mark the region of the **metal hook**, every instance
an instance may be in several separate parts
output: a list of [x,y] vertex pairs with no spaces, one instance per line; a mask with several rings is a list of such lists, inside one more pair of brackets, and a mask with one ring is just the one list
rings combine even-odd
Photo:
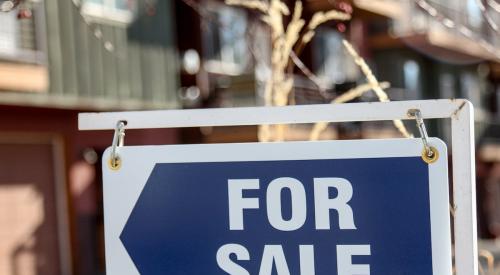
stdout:
[[116,126],[112,143],[111,154],[110,159],[108,164],[112,170],[118,170],[121,166],[121,160],[118,154],[117,153],[117,149],[118,147],[122,147],[124,144],[125,131],[126,121],[118,121]]
[[421,138],[424,146],[424,152],[422,156],[426,162],[431,163],[438,159],[438,150],[433,147],[429,145],[427,132],[421,112],[419,109],[410,109],[407,114],[411,117],[415,118],[417,127],[420,133]]

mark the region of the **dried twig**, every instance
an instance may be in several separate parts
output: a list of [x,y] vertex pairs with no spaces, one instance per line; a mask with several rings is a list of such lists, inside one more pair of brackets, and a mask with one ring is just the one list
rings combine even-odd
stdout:
[[494,261],[495,259],[493,254],[489,251],[485,249],[480,249],[479,252],[479,257],[481,257],[485,259],[487,263],[488,270],[488,274],[493,274],[494,266]]
[[[283,22],[283,17],[290,14],[288,7],[279,0],[272,0],[268,3],[266,2],[253,0],[249,1],[243,0],[226,0],[226,4],[245,7],[263,12],[262,20],[270,26],[273,46],[271,61],[272,72],[270,81],[266,84],[264,99],[266,105],[270,106],[274,105],[279,106],[283,106],[288,104],[288,98],[293,86],[293,78],[285,74],[285,68],[289,60],[292,49],[299,38],[299,35],[305,23],[301,17],[303,8],[301,1],[296,1],[294,11],[290,22],[285,29]],[[270,137],[269,126],[262,126],[259,130],[259,139],[262,141],[268,141]],[[278,130],[277,139],[281,139],[284,135],[284,127],[280,126]]]
[[490,7],[495,11],[499,13],[500,13],[500,3],[499,3],[494,0],[487,0],[487,3],[489,7]]
[[324,87],[318,77],[305,65],[295,53],[293,50],[290,55],[290,57],[293,62],[302,72],[318,89],[318,90],[323,97],[328,98],[332,97],[327,94],[326,93],[326,87]]
[[343,21],[347,21],[351,19],[351,15],[346,13],[335,10],[331,10],[327,12],[316,12],[313,16],[311,20],[308,25],[306,34],[302,38],[302,42],[304,45],[311,41],[315,33],[315,29],[320,25],[333,20]]
[[226,0],[226,4],[231,5],[235,5],[245,7],[251,9],[255,9],[260,11],[264,13],[268,13],[269,6],[267,2],[256,0]]
[[[363,58],[360,57],[351,44],[347,41],[343,39],[343,43],[348,52],[353,58],[355,62],[360,68],[363,73],[367,79],[368,83],[373,86],[373,90],[378,97],[379,101],[384,102],[390,101],[390,100],[387,94],[380,86],[378,81],[369,67],[366,63]],[[393,122],[396,128],[400,131],[403,136],[408,137],[413,136],[409,133],[401,120],[394,120]]]
[[492,17],[491,17],[482,1],[483,0],[476,0],[476,3],[479,8],[480,9],[483,16],[488,25],[495,31],[500,34],[500,30],[498,25]]
[[[330,104],[339,104],[351,101],[374,89],[373,85],[369,83],[363,84],[351,89],[339,96],[334,99]],[[318,140],[322,132],[327,129],[329,122],[319,122],[314,125],[309,137],[309,140]],[[381,88],[386,89],[390,87],[390,84],[387,82],[378,83]]]
[[[263,13],[262,20],[270,26],[273,46],[271,61],[272,72],[270,80],[266,86],[264,98],[266,106],[286,106],[289,102],[289,96],[293,87],[293,77],[286,74],[286,67],[292,60],[304,73],[311,80],[322,90],[318,80],[306,66],[298,62],[298,58],[293,51],[299,40],[301,44],[309,42],[302,37],[300,35],[305,25],[302,15],[303,8],[302,1],[296,0],[292,17],[285,30],[283,17],[291,14],[288,8],[281,0],[271,0],[267,2],[255,0],[226,0],[226,4],[244,7],[250,9],[257,10]],[[348,20],[350,15],[335,10],[327,12],[320,12],[316,13],[308,24],[307,31],[310,40],[314,35],[314,31],[319,25],[331,20]],[[270,126],[262,126],[259,131],[263,131],[265,133],[259,133],[259,140],[268,142]],[[277,140],[283,140],[285,126],[277,126],[276,135]]]
[[351,15],[347,13],[342,12],[335,10],[331,10],[326,12],[320,11],[315,13],[313,16],[306,29],[306,31],[301,40],[294,49],[295,53],[299,55],[307,44],[312,40],[316,33],[316,28],[320,25],[330,21],[336,20],[341,21],[347,21],[351,19]]
[[[270,26],[273,46],[271,61],[272,72],[270,81],[267,83],[264,97],[266,105],[271,106],[283,106],[289,104],[289,96],[293,87],[293,78],[285,73],[287,65],[291,62],[297,65],[306,76],[322,90],[320,83],[315,75],[301,62],[294,51],[294,47],[299,50],[312,39],[315,34],[315,30],[319,25],[332,20],[338,20],[345,21],[351,18],[349,14],[334,10],[326,12],[319,12],[315,13],[307,25],[305,34],[300,38],[300,34],[306,22],[301,18],[303,9],[301,0],[296,0],[293,14],[291,19],[285,30],[283,23],[283,17],[290,14],[289,10],[285,4],[279,0],[271,0],[267,2],[255,0],[226,0],[226,4],[245,7],[251,9],[257,10],[263,13],[262,20]],[[373,90],[381,102],[389,101],[389,98],[372,72],[366,63],[348,42],[344,40],[344,45],[368,80],[368,84],[346,94],[344,98],[349,99],[354,95],[367,90]],[[265,125],[259,128],[259,138],[262,142],[270,140],[270,125]],[[395,120],[394,123],[397,129],[405,136],[410,136],[401,120]],[[285,125],[277,126],[276,140],[280,140],[284,139]]]

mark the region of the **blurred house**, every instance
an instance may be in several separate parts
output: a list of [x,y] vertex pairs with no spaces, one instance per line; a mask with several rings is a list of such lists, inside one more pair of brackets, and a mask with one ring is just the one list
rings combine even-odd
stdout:
[[[326,103],[336,96],[365,80],[350,56],[344,51],[341,40],[344,36],[354,44],[372,68],[380,81],[390,81],[389,97],[394,100],[405,100],[443,98],[468,98],[476,108],[477,139],[482,141],[484,130],[498,125],[500,94],[499,82],[500,46],[500,33],[491,28],[474,0],[407,1],[387,0],[360,0],[344,1],[304,0],[306,19],[318,11],[339,8],[340,3],[350,5],[353,10],[353,19],[347,23],[331,22],[320,26],[313,41],[302,53],[300,58],[316,75],[327,93],[319,93],[317,87],[298,68],[294,70],[295,80],[294,101],[298,104]],[[198,97],[185,97],[184,105],[190,107],[208,106],[213,107],[246,106],[261,105],[265,82],[270,74],[268,61],[271,49],[265,24],[259,22],[259,13],[225,5],[217,0],[204,0],[198,2],[203,9],[201,15],[190,6],[178,4],[176,14],[190,14],[177,19],[177,33],[188,31],[201,35],[186,37],[178,35],[180,52],[193,51],[198,52],[199,68],[193,74],[181,69],[181,90],[193,92]],[[377,137],[398,135],[390,123],[370,123],[337,124],[329,129],[333,132],[325,133],[325,138],[337,135],[348,137],[352,136]],[[236,139],[256,140],[256,127],[241,127],[228,129],[205,129],[201,139],[208,142],[226,140],[226,133],[234,133],[235,129],[243,129]],[[446,122],[431,121],[431,133],[449,141],[450,131]],[[294,136],[300,139],[307,138],[309,128],[297,127]],[[493,21],[500,22],[500,14],[485,6]],[[365,101],[377,100],[373,94],[368,93],[358,100]],[[414,123],[408,122],[407,127],[412,128]],[[429,8],[422,3],[435,5]],[[294,1],[288,1],[291,7]],[[195,92],[189,87],[196,87]],[[491,141],[492,145],[499,141]]]
[[[471,101],[475,108],[475,116],[477,155],[477,177],[479,234],[480,238],[499,238],[500,233],[500,142],[500,7],[488,5],[491,1],[462,0],[352,0],[348,1],[304,0],[306,18],[319,11],[348,6],[353,10],[353,18],[349,23],[331,22],[321,26],[311,44],[305,48],[300,57],[326,88],[326,92],[320,93],[317,88],[298,68],[294,70],[295,85],[292,100],[299,104],[327,103],[343,92],[366,81],[348,54],[343,50],[342,39],[347,37],[355,46],[371,67],[380,81],[388,81],[392,85],[387,91],[392,100],[405,100],[450,98],[465,98]],[[203,0],[199,3],[209,10],[199,21],[187,25],[193,32],[203,34],[188,44],[201,54],[201,69],[188,85],[196,85],[209,100],[198,102],[199,106],[223,107],[228,106],[248,106],[262,104],[264,84],[270,73],[269,61],[270,45],[264,24],[260,23],[257,12],[226,6],[218,1]],[[402,137],[390,122],[354,122],[331,125],[321,138],[367,138]],[[196,142],[252,141],[257,139],[257,127],[203,128]],[[430,134],[442,138],[451,146],[451,131],[449,121],[426,121]],[[290,127],[287,139],[307,140],[311,127],[299,125]],[[481,247],[486,248],[498,259],[500,255],[499,244],[482,240]],[[374,94],[368,93],[357,101],[373,101],[378,100]],[[196,13],[185,7],[178,7],[177,14],[190,13],[196,18]],[[408,121],[404,124],[416,134],[414,122]],[[235,47],[247,44],[247,52]],[[236,27],[246,25],[246,33]],[[292,7],[294,1],[285,1]]]
[[[500,14],[497,7],[477,5],[485,1],[467,0],[403,0],[356,0],[346,1],[304,0],[305,18],[311,17],[315,12],[348,6],[353,10],[353,18],[349,23],[331,22],[320,26],[311,44],[305,48],[300,57],[306,66],[310,68],[325,89],[324,93],[318,92],[317,83],[313,83],[298,68],[294,70],[295,85],[292,100],[299,104],[327,103],[343,92],[366,81],[350,57],[343,49],[342,38],[347,37],[355,46],[371,67],[380,81],[388,81],[392,85],[387,91],[392,100],[405,100],[451,98],[465,98],[474,103],[477,152],[477,177],[479,234],[481,238],[500,238],[500,174],[500,30],[495,28],[500,22]],[[262,105],[265,81],[270,75],[269,56],[271,49],[265,25],[259,21],[259,13],[227,6],[218,1],[203,0],[199,2],[204,9],[201,16],[190,7],[178,5],[177,14],[190,14],[188,23],[183,21],[178,26],[178,32],[188,29],[193,33],[201,33],[198,37],[190,38],[186,44],[180,44],[181,51],[193,48],[200,54],[200,68],[194,77],[182,70],[182,87],[196,86],[202,96],[188,102],[193,106],[217,107]],[[367,138],[402,137],[390,122],[354,122],[331,125],[321,138]],[[257,140],[257,127],[204,128],[200,131],[192,130],[187,133],[191,142],[219,142],[252,141]],[[451,131],[449,121],[430,120],[426,122],[430,134],[442,138],[451,146]],[[311,128],[307,124],[289,127],[287,139],[303,140],[308,138]],[[489,249],[498,258],[500,254],[499,246],[485,241],[480,245]],[[377,101],[376,95],[368,93],[357,101]],[[408,120],[405,125],[417,135],[414,122]],[[292,7],[294,1],[285,1]]]
[[[366,55],[372,63],[380,80],[389,81],[392,86],[389,90],[390,98],[396,100],[447,98],[465,98],[471,101],[475,108],[475,120],[477,160],[478,171],[477,176],[479,231],[480,237],[491,238],[500,236],[497,217],[500,213],[496,203],[500,198],[498,190],[500,179],[495,171],[500,161],[500,77],[498,69],[500,65],[500,33],[497,25],[500,21],[500,13],[489,5],[479,6],[475,0],[406,1],[378,0],[374,1],[356,0],[352,3],[362,12],[368,12],[379,17],[363,23],[363,36],[359,38],[363,42],[360,47],[366,49]],[[443,139],[451,146],[451,131],[449,121],[429,121],[431,133]],[[406,125],[412,127],[411,123]]]
[[[500,21],[500,13],[494,7],[486,5],[478,6],[481,1],[469,0],[412,1],[370,0],[355,0],[354,4],[360,8],[377,14],[386,18],[386,23],[377,23],[367,27],[374,34],[366,36],[378,78],[391,81],[390,98],[397,100],[427,98],[466,98],[472,102],[475,108],[476,154],[477,177],[478,227],[479,237],[486,239],[500,238],[499,222],[500,210],[498,206],[500,199],[500,76],[500,32],[498,28]],[[498,274],[500,250],[499,242],[484,240],[479,243],[482,254],[481,263],[486,265],[488,253],[495,258],[495,271],[486,274]],[[431,134],[439,136],[452,146],[450,138],[451,132],[449,121],[431,121]]]
[[[218,0],[183,0],[171,1],[149,0],[26,0],[14,12],[0,13],[0,206],[0,274],[99,274],[104,272],[100,175],[100,155],[111,142],[111,132],[77,132],[77,113],[83,111],[247,106],[262,105],[265,82],[269,78],[270,37],[266,26],[260,22],[258,13],[229,6]],[[320,27],[314,39],[299,56],[318,78],[325,89],[323,93],[299,70],[294,68],[295,87],[293,100],[298,104],[328,103],[338,95],[365,80],[342,46],[341,39],[347,37],[371,66],[380,81],[390,81],[389,96],[395,100],[446,98],[469,98],[476,108],[478,155],[478,185],[481,237],[500,236],[500,214],[495,207],[500,200],[498,169],[500,141],[499,133],[500,109],[500,35],[489,26],[475,0],[433,0],[429,9],[427,1],[369,0],[332,1],[328,0],[303,0],[306,18],[318,11],[348,6],[353,8],[353,19],[347,23],[331,22]],[[257,127],[245,127],[127,131],[125,144],[152,144],[257,141]],[[332,124],[321,138],[361,138],[400,137],[389,122]],[[448,122],[427,121],[430,133],[449,141],[450,131]],[[300,125],[290,128],[288,139],[307,139],[311,126]],[[357,101],[375,101],[374,95],[368,93]],[[486,8],[495,21],[500,23],[500,15]],[[415,124],[410,121],[405,123],[412,130]]]
[[[14,11],[0,14],[0,275],[49,274],[98,274],[104,270],[103,256],[101,195],[99,154],[111,144],[112,132],[78,132],[77,113],[83,111],[178,108],[180,104],[177,94],[178,76],[173,14],[171,1],[143,1],[105,0],[59,1],[55,0],[27,1],[22,2]],[[127,132],[127,144],[164,144],[178,142],[176,130]]]

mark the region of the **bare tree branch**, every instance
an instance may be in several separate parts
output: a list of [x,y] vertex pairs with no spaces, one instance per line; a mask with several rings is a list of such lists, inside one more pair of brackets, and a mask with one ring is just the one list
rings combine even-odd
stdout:
[[[373,85],[369,83],[365,84],[362,84],[344,93],[333,100],[330,104],[339,104],[348,102],[353,100],[374,89]],[[318,140],[322,132],[327,129],[329,122],[319,122],[314,125],[309,137],[309,140]],[[378,85],[382,88],[385,89],[390,87],[390,84],[387,82],[383,82]]]
[[302,42],[304,45],[310,42],[315,34],[315,29],[320,25],[333,20],[343,21],[347,21],[351,19],[351,15],[346,13],[335,10],[331,10],[327,12],[326,13],[321,11],[314,14],[311,20],[308,25],[307,29],[307,33],[302,37]]
[[[369,67],[366,63],[363,58],[360,57],[358,53],[354,50],[353,46],[347,41],[343,39],[343,43],[348,52],[353,58],[355,62],[360,68],[363,73],[367,79],[369,84],[373,86],[373,90],[378,97],[379,101],[384,102],[390,101],[387,94],[380,85],[378,81]],[[394,120],[393,122],[396,128],[400,131],[403,136],[408,137],[413,136],[409,133],[401,120]]]

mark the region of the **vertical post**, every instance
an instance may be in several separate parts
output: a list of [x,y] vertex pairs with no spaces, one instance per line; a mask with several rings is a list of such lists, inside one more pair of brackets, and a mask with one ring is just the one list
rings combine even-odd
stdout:
[[478,270],[477,226],[476,217],[476,200],[475,177],[475,156],[474,120],[473,107],[471,103],[464,100],[452,116],[452,150],[453,172],[453,193],[455,208],[454,230],[455,234],[455,264],[458,275],[478,275]]

